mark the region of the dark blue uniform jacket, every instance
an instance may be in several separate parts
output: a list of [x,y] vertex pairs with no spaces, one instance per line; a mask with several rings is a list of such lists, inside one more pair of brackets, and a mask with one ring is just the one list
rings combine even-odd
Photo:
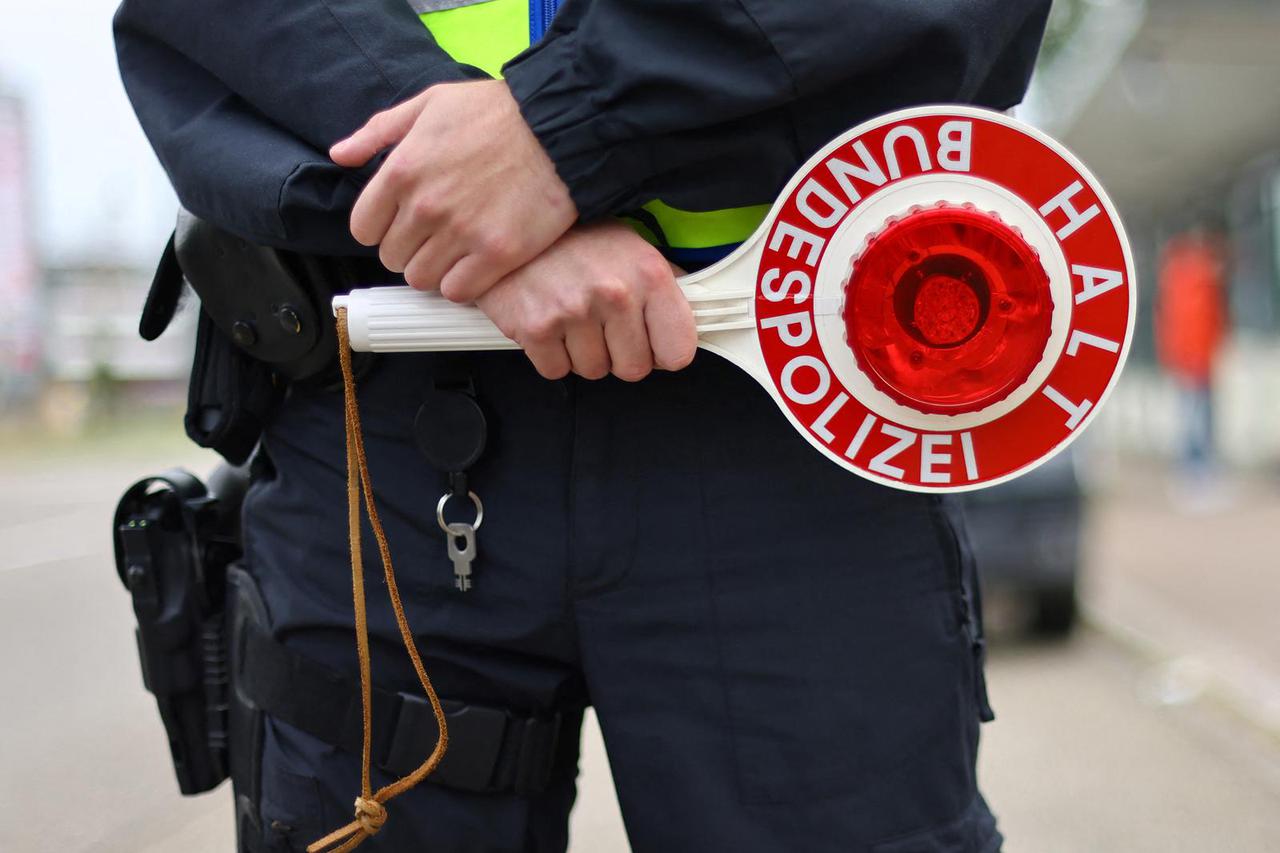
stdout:
[[[566,0],[545,37],[507,65],[504,73],[527,120],[551,156],[585,219],[630,210],[654,198],[695,211],[770,201],[802,161],[833,136],[862,119],[899,107],[932,102],[966,102],[1007,109],[1025,92],[1050,0]],[[404,0],[225,0],[215,4],[186,0],[124,0],[114,22],[121,72],[136,112],[184,206],[198,215],[258,243],[326,254],[365,253],[347,234],[347,214],[369,171],[353,175],[331,164],[325,151],[373,114],[433,84],[482,77],[480,70],[456,63],[437,45]]]

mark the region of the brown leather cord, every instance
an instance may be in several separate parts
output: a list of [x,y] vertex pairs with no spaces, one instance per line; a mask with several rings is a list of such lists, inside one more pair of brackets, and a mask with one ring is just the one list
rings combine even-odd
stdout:
[[[396,582],[387,540],[376,507],[363,439],[352,367],[346,308],[337,311],[339,359],[343,378],[346,437],[349,532],[356,636],[361,686],[363,727],[361,793],[355,800],[355,817],[350,823],[308,846],[307,853],[347,853],[378,832],[387,820],[386,802],[414,787],[436,769],[445,754],[448,742],[446,719],[438,697],[423,665],[405,614]],[[437,743],[430,755],[412,772],[375,792],[371,790],[372,704],[371,693],[371,669],[361,544],[361,496],[364,503],[379,551],[389,596],[404,645],[435,715],[439,731]]]

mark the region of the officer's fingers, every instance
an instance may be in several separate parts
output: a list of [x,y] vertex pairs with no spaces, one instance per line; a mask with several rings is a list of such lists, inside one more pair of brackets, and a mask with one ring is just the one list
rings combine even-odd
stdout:
[[442,295],[454,302],[466,304],[475,301],[501,279],[523,265],[526,259],[515,257],[514,253],[504,247],[500,251],[485,255],[464,251],[455,243],[449,247],[450,253],[458,256],[440,278],[440,288]]
[[363,126],[350,136],[336,143],[330,148],[329,155],[336,164],[348,168],[362,167],[380,151],[401,141],[411,128],[426,105],[426,91],[416,97],[374,115]]
[[523,349],[539,374],[547,379],[560,379],[569,374],[572,368],[572,362],[567,350],[565,343],[562,339],[551,339],[542,341],[525,343]]
[[604,325],[604,332],[612,374],[625,381],[638,381],[648,375],[653,368],[654,362],[643,312],[638,304],[609,314]]
[[548,379],[561,379],[571,371],[572,363],[565,344],[563,324],[554,312],[545,310],[545,304],[530,301],[528,280],[518,272],[488,291],[477,301],[477,305],[503,333],[521,347],[539,374]]
[[644,309],[645,322],[656,368],[667,370],[678,370],[684,368],[693,360],[697,345],[696,325],[690,305],[677,285],[673,281],[668,285],[660,287],[652,291]]
[[417,251],[403,270],[406,283],[419,290],[438,290],[441,276],[454,262],[456,258],[446,253],[435,245],[438,241],[428,240]]
[[350,219],[350,233],[360,244],[367,246],[379,245],[399,213],[399,204],[395,194],[380,170],[362,191],[353,207]]
[[604,378],[610,371],[610,355],[603,328],[598,321],[586,319],[572,323],[566,330],[565,346],[572,361],[573,373],[592,380]]
[[420,224],[407,214],[404,208],[400,208],[394,220],[387,229],[379,244],[379,259],[384,267],[394,272],[407,272],[408,263],[418,254],[431,235],[424,232]]

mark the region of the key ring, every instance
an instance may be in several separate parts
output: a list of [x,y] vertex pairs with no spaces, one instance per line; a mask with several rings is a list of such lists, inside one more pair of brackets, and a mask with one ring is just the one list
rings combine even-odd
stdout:
[[[453,534],[444,518],[444,510],[450,498],[454,496],[454,492],[446,492],[439,500],[437,506],[437,523],[448,536]],[[467,495],[475,506],[476,516],[471,525],[473,532],[480,529],[484,516],[483,504],[474,491],[468,491]]]

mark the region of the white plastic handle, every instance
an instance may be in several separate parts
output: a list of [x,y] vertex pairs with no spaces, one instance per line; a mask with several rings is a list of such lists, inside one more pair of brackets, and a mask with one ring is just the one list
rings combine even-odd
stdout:
[[[505,337],[478,307],[453,303],[434,292],[419,291],[405,286],[390,286],[354,290],[333,300],[334,312],[345,306],[352,349],[358,351],[386,352],[498,350],[519,348],[515,342]],[[679,285],[692,306],[699,335],[753,327],[753,291],[747,288],[713,289],[703,284],[684,281]]]

